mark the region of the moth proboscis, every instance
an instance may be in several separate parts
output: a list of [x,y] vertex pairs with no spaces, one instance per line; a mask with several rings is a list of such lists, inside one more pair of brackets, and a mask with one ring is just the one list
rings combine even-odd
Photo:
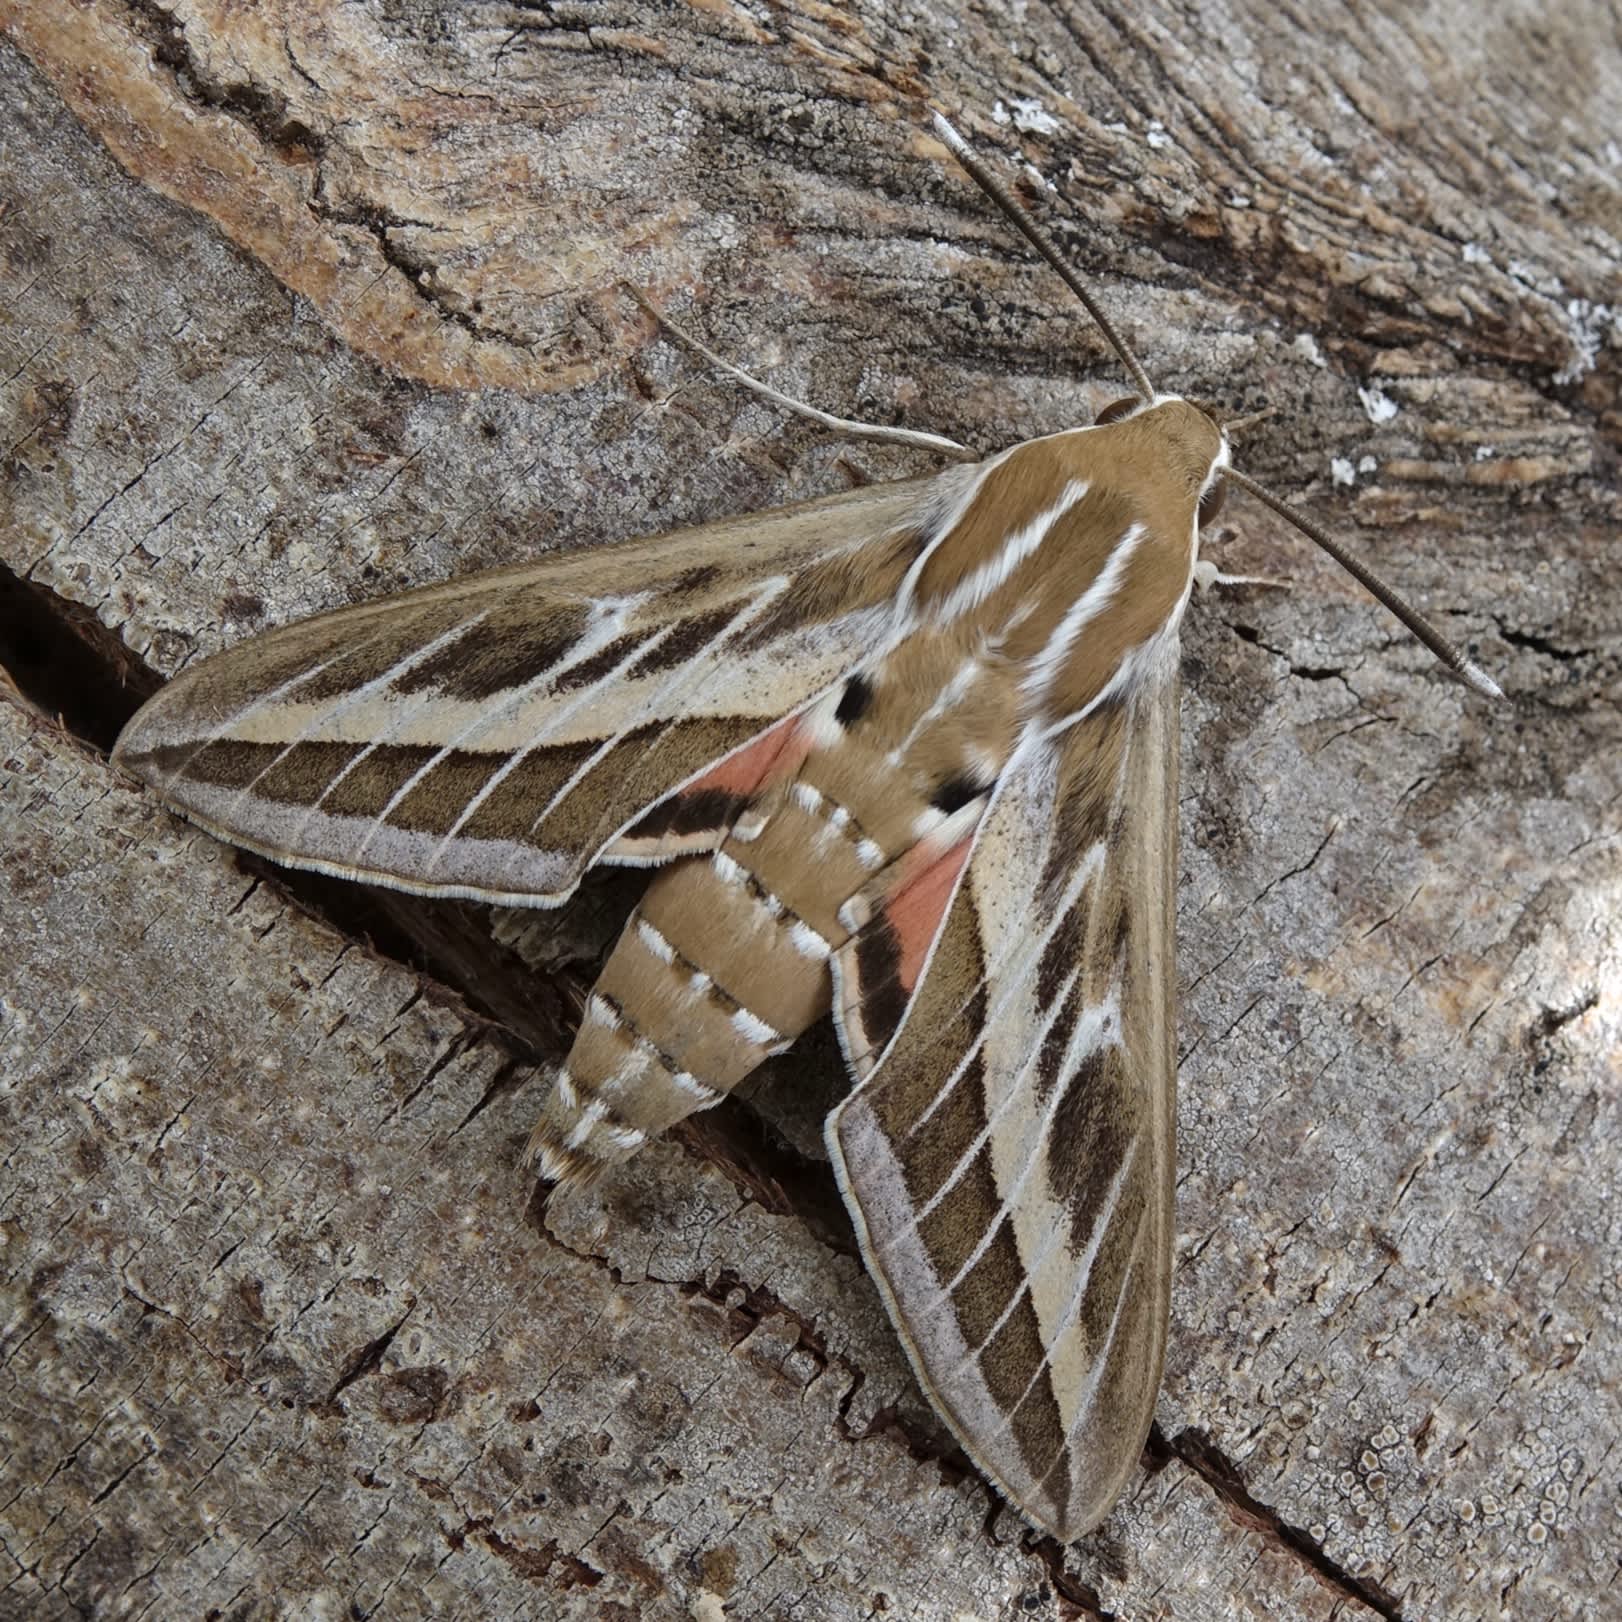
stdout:
[[[909,480],[427,587],[275,630],[188,669],[138,712],[115,755],[194,822],[275,860],[428,894],[534,907],[557,906],[597,861],[658,868],[606,964],[535,1128],[529,1152],[541,1176],[567,1184],[592,1176],[691,1112],[709,1107],[831,1008],[855,1086],[827,1121],[827,1145],[867,1263],[926,1394],[981,1469],[1034,1525],[1069,1541],[1106,1516],[1141,1455],[1160,1379],[1169,1316],[1175,1116],[1174,917],[1179,626],[1195,578],[1200,530],[1230,483],[1257,495],[1348,566],[1468,684],[1495,695],[1491,681],[1315,525],[1232,467],[1227,428],[1149,378],[1047,238],[943,119],[935,124],[951,152],[1085,301],[1135,388],[1096,420]],[[876,434],[967,456],[940,437],[877,429]]]

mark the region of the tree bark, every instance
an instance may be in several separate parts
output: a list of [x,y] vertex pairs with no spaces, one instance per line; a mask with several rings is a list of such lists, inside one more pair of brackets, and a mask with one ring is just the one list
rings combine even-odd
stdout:
[[[0,0],[0,504],[8,703],[0,704],[0,1074],[5,1160],[0,1592],[14,1614],[638,1617],[1543,1617],[1599,1614],[1614,1577],[1622,1290],[1617,1190],[1622,1032],[1618,548],[1617,13],[1597,0],[1534,16],[1508,4],[1290,10],[1252,0],[1135,7],[652,5]],[[1178,1249],[1169,1363],[1146,1467],[1102,1529],[1069,1550],[1032,1535],[972,1470],[921,1396],[857,1254],[817,1133],[844,1075],[825,1031],[730,1104],[576,1201],[540,1199],[517,1168],[523,1136],[635,879],[609,874],[562,913],[513,919],[284,876],[178,823],[106,764],[116,727],[154,681],[258,628],[398,587],[919,471],[916,454],[829,440],[663,343],[617,284],[631,280],[774,385],[838,412],[932,429],[986,449],[1084,420],[1125,389],[1096,332],[933,142],[925,103],[946,109],[1054,227],[1157,381],[1229,415],[1278,408],[1242,440],[1242,464],[1354,543],[1500,680],[1507,703],[1470,697],[1285,524],[1236,497],[1208,549],[1228,571],[1289,577],[1291,589],[1209,593],[1185,623]]]

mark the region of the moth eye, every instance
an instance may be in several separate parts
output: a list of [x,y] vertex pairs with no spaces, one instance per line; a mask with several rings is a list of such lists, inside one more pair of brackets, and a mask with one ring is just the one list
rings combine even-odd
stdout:
[[1138,396],[1125,396],[1117,399],[1105,405],[1098,413],[1095,419],[1095,425],[1104,425],[1117,420],[1136,410],[1140,403]]
[[936,809],[949,816],[975,799],[982,793],[982,788],[967,776],[955,776],[942,783],[931,797],[930,804]]
[[1211,522],[1222,508],[1226,492],[1226,481],[1219,477],[1206,490],[1200,498],[1197,517],[1198,525],[1202,527]]
[[869,709],[873,694],[872,686],[864,677],[857,675],[848,679],[835,712],[835,718],[842,726],[849,727]]

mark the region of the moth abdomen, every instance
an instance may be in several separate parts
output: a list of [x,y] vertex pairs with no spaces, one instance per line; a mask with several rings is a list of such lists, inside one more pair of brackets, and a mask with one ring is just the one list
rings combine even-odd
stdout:
[[[792,800],[759,823],[746,820],[749,839],[734,838],[714,853],[684,858],[660,870],[624,928],[590,998],[579,1031],[531,1139],[531,1155],[541,1175],[578,1183],[690,1114],[718,1103],[766,1058],[786,1046],[829,1008],[829,960],[837,942],[778,896],[769,876],[784,827],[807,814]],[[787,842],[805,847],[804,830]]]

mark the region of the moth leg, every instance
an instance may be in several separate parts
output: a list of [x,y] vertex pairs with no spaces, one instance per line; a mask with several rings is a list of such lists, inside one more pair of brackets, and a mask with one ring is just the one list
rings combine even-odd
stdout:
[[623,283],[626,293],[673,338],[752,391],[782,408],[846,436],[898,444],[931,451],[959,460],[978,461],[980,454],[945,436],[837,417],[781,392],[722,358],[695,336],[674,323],[637,288]]
[[1285,590],[1292,589],[1292,581],[1277,577],[1223,573],[1214,562],[1202,558],[1196,562],[1193,572],[1194,583],[1202,593],[1217,587],[1235,587],[1252,586],[1264,588]]

